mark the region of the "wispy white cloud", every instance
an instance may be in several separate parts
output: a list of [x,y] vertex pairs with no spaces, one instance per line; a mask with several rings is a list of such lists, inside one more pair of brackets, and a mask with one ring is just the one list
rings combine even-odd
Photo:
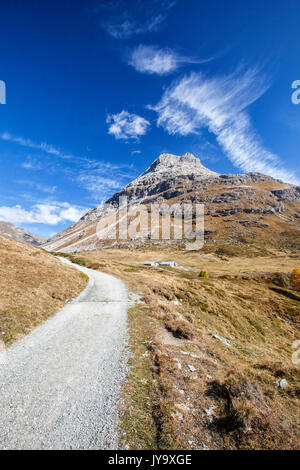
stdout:
[[199,60],[189,57],[181,55],[172,49],[160,48],[156,46],[144,45],[138,45],[132,52],[128,63],[138,71],[138,72],[150,74],[165,75],[172,73],[180,67],[187,64],[203,63],[211,61],[213,58]]
[[105,13],[110,12],[106,18],[107,19],[101,21],[102,26],[110,36],[116,39],[128,39],[134,36],[146,33],[150,33],[158,31],[168,15],[170,10],[175,6],[177,0],[133,0],[130,2],[124,0],[119,2],[117,12],[114,4],[104,2],[102,8],[98,8],[94,13],[99,14],[101,10],[106,10]]
[[109,125],[108,134],[113,135],[116,139],[127,140],[131,139],[134,140],[138,140],[142,136],[146,134],[151,123],[142,117],[135,114],[132,114],[124,110],[119,113],[108,115],[106,121]]
[[43,157],[48,154],[60,157],[64,159],[63,165],[66,175],[68,172],[68,164],[78,164],[83,168],[90,168],[94,167],[96,168],[100,165],[105,165],[105,163],[85,156],[77,156],[73,154],[67,154],[50,144],[44,143],[38,143],[28,138],[17,136],[7,132],[3,132],[0,136],[0,139],[14,143],[21,146],[39,150],[40,155],[27,155],[26,159],[22,162],[21,166],[26,169],[31,170],[38,170],[45,169],[53,171],[55,169],[60,170],[61,168],[58,162],[54,164],[52,160],[47,160]]
[[0,137],[3,141],[7,141],[15,143],[27,148],[30,148],[38,150],[54,156],[59,157],[65,159],[71,159],[76,158],[72,155],[63,153],[60,149],[46,142],[39,143],[26,138],[14,135],[8,132],[1,132]]
[[48,203],[36,204],[29,209],[24,209],[21,205],[9,206],[0,206],[0,220],[17,224],[23,224],[25,223],[30,224],[35,223],[51,225],[56,225],[62,222],[70,221],[75,222],[87,212],[88,208],[72,205],[66,202],[52,202]]
[[16,180],[15,182],[20,185],[27,186],[34,188],[35,190],[45,192],[43,193],[53,194],[56,192],[57,188],[56,186],[49,186],[38,183],[31,180]]
[[214,133],[217,141],[234,165],[240,168],[244,171],[259,172],[293,183],[299,184],[299,180],[293,172],[285,169],[278,156],[266,149],[262,141],[253,128],[246,108],[264,94],[270,85],[269,81],[255,68],[245,71],[239,70],[235,73],[227,76],[212,78],[206,78],[202,73],[194,73],[173,84],[166,90],[158,104],[149,108],[155,110],[158,114],[157,124],[165,129],[170,134],[188,135],[193,134],[200,134],[203,128],[208,128],[210,132]]
[[152,17],[148,20],[144,22],[140,22],[136,20],[132,19],[125,19],[115,23],[116,24],[106,24],[106,30],[108,34],[116,39],[128,39],[134,36],[150,32],[154,32],[158,30],[160,25],[165,19],[164,15],[159,14]]
[[92,197],[98,204],[105,201],[117,191],[121,189],[133,179],[137,176],[130,165],[115,165],[108,163],[98,162],[98,164],[92,166],[88,169],[81,169],[74,179],[83,187],[88,190]]
[[39,170],[43,168],[41,164],[37,159],[32,157],[33,156],[28,155],[25,160],[21,163],[22,168],[29,170]]
[[103,202],[113,193],[121,189],[122,185],[118,178],[115,179],[95,174],[83,174],[85,173],[79,175],[77,179],[80,184],[88,190],[91,194],[94,200],[95,200],[99,203]]
[[[28,155],[21,165],[24,168],[28,170],[46,170],[54,174],[58,172],[63,173],[66,178],[74,182],[81,187],[87,190],[92,200],[99,202],[104,201],[113,194],[112,193],[121,188],[137,175],[133,171],[132,165],[124,165],[115,164],[82,156],[72,156],[72,159],[57,160],[53,162],[46,149],[50,149],[54,146],[36,144],[33,140],[15,136],[13,134],[3,133],[1,137],[14,143],[26,147],[37,148],[40,155]],[[124,117],[125,121],[119,120],[120,132],[122,127],[126,139],[133,139],[138,140],[138,137],[145,132],[145,127],[148,127],[148,121],[144,120],[138,116],[127,113],[129,115]],[[56,187],[43,185],[33,181],[23,180],[18,183],[24,184],[42,192],[51,194],[55,192]],[[112,127],[112,133],[114,136],[114,128],[116,133],[116,138],[121,138],[117,128]],[[64,154],[61,150],[58,156]]]
[[141,150],[133,150],[131,153],[131,155],[134,155],[141,154]]

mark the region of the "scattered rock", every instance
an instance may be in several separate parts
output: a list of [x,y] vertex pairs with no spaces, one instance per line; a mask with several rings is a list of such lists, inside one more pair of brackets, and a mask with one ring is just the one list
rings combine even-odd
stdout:
[[142,295],[133,292],[129,292],[128,297],[128,302],[131,303],[138,304],[142,304],[146,303],[142,300]]
[[175,358],[176,359],[174,359],[177,365],[178,369],[182,370],[180,369],[182,369],[182,365],[179,361],[179,360]]
[[291,187],[282,189],[272,190],[271,193],[280,201],[285,201],[290,202],[295,200],[300,201],[300,189],[299,185],[298,187],[294,186],[296,187]]
[[217,339],[222,342],[228,346],[232,346],[233,344],[227,339],[223,337],[216,333],[214,333],[213,336],[213,338]]
[[215,415],[214,410],[217,408],[216,405],[212,405],[208,408],[204,409],[205,413],[209,416]]
[[286,379],[283,379],[279,380],[275,382],[275,386],[278,388],[285,389],[287,389],[289,385],[287,380]]

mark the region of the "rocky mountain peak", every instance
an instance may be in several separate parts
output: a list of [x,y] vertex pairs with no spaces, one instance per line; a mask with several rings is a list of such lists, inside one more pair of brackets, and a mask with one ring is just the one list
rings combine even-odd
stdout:
[[157,176],[162,178],[166,177],[170,178],[178,176],[192,175],[204,177],[215,176],[218,174],[208,169],[201,163],[200,159],[196,157],[191,153],[185,153],[184,155],[180,156],[172,154],[162,153],[151,165],[137,180],[146,179],[150,176]]

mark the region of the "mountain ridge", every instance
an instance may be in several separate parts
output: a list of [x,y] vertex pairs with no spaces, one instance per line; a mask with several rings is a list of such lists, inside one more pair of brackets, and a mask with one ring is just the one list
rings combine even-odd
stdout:
[[[141,204],[148,205],[153,202],[180,203],[201,203],[205,205],[205,224],[207,233],[213,233],[217,235],[223,231],[227,223],[228,229],[224,235],[224,239],[231,240],[231,234],[253,232],[253,228],[263,228],[273,230],[280,233],[286,229],[282,225],[297,229],[300,216],[300,187],[277,180],[269,176],[258,173],[234,174],[221,175],[206,168],[197,157],[190,153],[186,153],[182,156],[164,153],[159,156],[142,174],[107,200],[105,204],[101,204],[85,214],[78,222],[51,238],[49,242],[44,245],[45,249],[52,251],[63,251],[70,252],[83,250],[91,250],[104,247],[103,243],[97,239],[96,228],[98,221],[102,219],[107,210],[112,210],[119,207],[120,198],[126,198],[128,205]],[[270,217],[274,219],[269,222]],[[217,219],[221,218],[222,223]]]
[[0,221],[0,235],[5,238],[36,246],[39,246],[45,242],[46,240],[34,235],[22,228],[16,226],[10,222]]

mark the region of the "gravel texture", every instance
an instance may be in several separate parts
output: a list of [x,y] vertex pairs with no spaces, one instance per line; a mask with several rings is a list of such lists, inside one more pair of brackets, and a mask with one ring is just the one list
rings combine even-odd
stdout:
[[127,342],[127,292],[124,284],[112,276],[85,268],[76,266],[81,271],[87,274],[90,280],[86,289],[74,300],[53,317],[6,351],[0,353],[0,449],[117,449],[119,440],[118,405],[120,398],[120,385],[125,377],[128,357]]

